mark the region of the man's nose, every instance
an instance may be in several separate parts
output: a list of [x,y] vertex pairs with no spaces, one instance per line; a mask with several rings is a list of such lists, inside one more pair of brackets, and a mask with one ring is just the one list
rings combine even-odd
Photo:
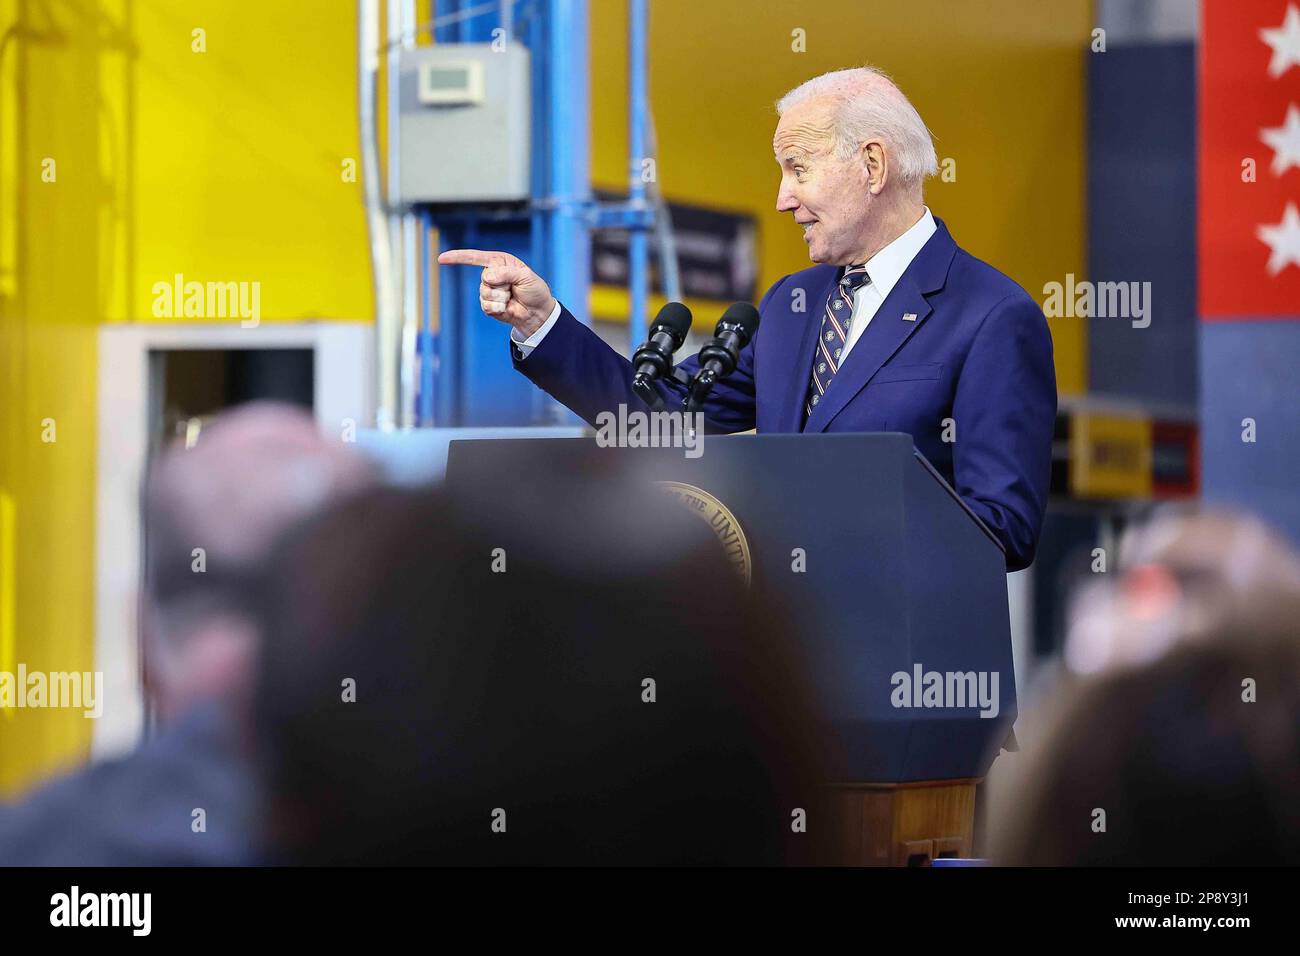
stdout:
[[799,204],[795,198],[792,191],[786,189],[783,185],[778,191],[778,195],[776,208],[778,212],[783,212],[792,211],[798,208]]

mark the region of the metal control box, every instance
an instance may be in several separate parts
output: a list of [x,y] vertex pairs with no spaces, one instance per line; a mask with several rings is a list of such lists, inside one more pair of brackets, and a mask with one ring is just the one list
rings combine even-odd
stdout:
[[450,203],[527,200],[530,194],[530,59],[527,49],[514,43],[495,50],[492,44],[447,44],[401,51],[399,62],[399,159],[397,203]]

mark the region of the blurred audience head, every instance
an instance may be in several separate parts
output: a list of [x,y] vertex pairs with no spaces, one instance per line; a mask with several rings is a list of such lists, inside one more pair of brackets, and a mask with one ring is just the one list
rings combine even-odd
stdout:
[[[826,824],[808,693],[779,611],[747,595],[707,525],[651,488],[614,490],[617,482],[578,481],[549,487],[540,499],[528,476],[507,476],[469,501],[431,492],[380,490],[347,502],[296,530],[277,552],[265,622],[270,634],[255,702],[274,807],[269,836],[275,856],[287,862],[346,864],[760,864],[811,860]],[[809,833],[792,832],[798,808],[807,812]]]
[[1064,661],[1071,672],[1082,675],[1149,662],[1169,651],[1177,642],[1199,642],[1221,635],[1229,622],[1235,622],[1241,634],[1252,633],[1251,623],[1273,606],[1270,597],[1300,593],[1300,555],[1284,540],[1254,518],[1230,513],[1179,509],[1166,512],[1127,531],[1120,542],[1118,568],[1081,589],[1073,603]]
[[308,414],[292,406],[255,402],[221,414],[204,426],[192,448],[176,443],[159,457],[146,479],[143,498],[147,583],[141,604],[146,686],[162,720],[173,719],[201,700],[243,693],[251,677],[256,636],[254,612],[264,559],[278,533],[337,497],[358,490],[374,480],[369,465],[341,445],[325,440]]
[[1122,572],[1112,587],[1093,586],[1069,637],[1068,671],[1024,723],[1038,726],[1010,779],[998,791],[1009,796],[994,809],[991,825],[995,862],[1034,865],[1258,865],[1300,863],[1300,578],[1295,555],[1283,541],[1252,520],[1220,514],[1165,515],[1125,537]]
[[1300,603],[1294,600],[1273,605],[1275,620],[1268,632],[1227,629],[1213,642],[1183,645],[1155,662],[1065,684],[1047,715],[1041,736],[1022,755],[1023,764],[1006,787],[1012,797],[995,812],[993,859],[1000,863],[1031,865],[1260,865],[1300,863],[1300,640],[1296,632]]

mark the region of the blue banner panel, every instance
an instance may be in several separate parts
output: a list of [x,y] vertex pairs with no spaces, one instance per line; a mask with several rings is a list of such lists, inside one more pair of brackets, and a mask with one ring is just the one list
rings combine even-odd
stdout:
[[1201,421],[1203,448],[1203,496],[1208,503],[1227,505],[1253,512],[1300,545],[1300,401],[1295,372],[1300,365],[1300,321],[1227,321],[1201,323]]

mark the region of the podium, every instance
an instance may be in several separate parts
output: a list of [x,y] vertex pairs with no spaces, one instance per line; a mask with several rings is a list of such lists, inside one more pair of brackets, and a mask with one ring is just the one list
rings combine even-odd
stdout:
[[1017,711],[1003,551],[995,538],[913,446],[909,435],[892,433],[706,436],[690,458],[682,447],[608,448],[589,438],[453,441],[448,451],[447,484],[450,495],[488,475],[529,473],[634,475],[653,482],[710,522],[736,568],[755,590],[777,595],[793,612],[818,703],[816,719],[834,745],[831,779],[840,862],[857,865],[924,865],[934,858],[971,856],[976,787],[1010,733]]

